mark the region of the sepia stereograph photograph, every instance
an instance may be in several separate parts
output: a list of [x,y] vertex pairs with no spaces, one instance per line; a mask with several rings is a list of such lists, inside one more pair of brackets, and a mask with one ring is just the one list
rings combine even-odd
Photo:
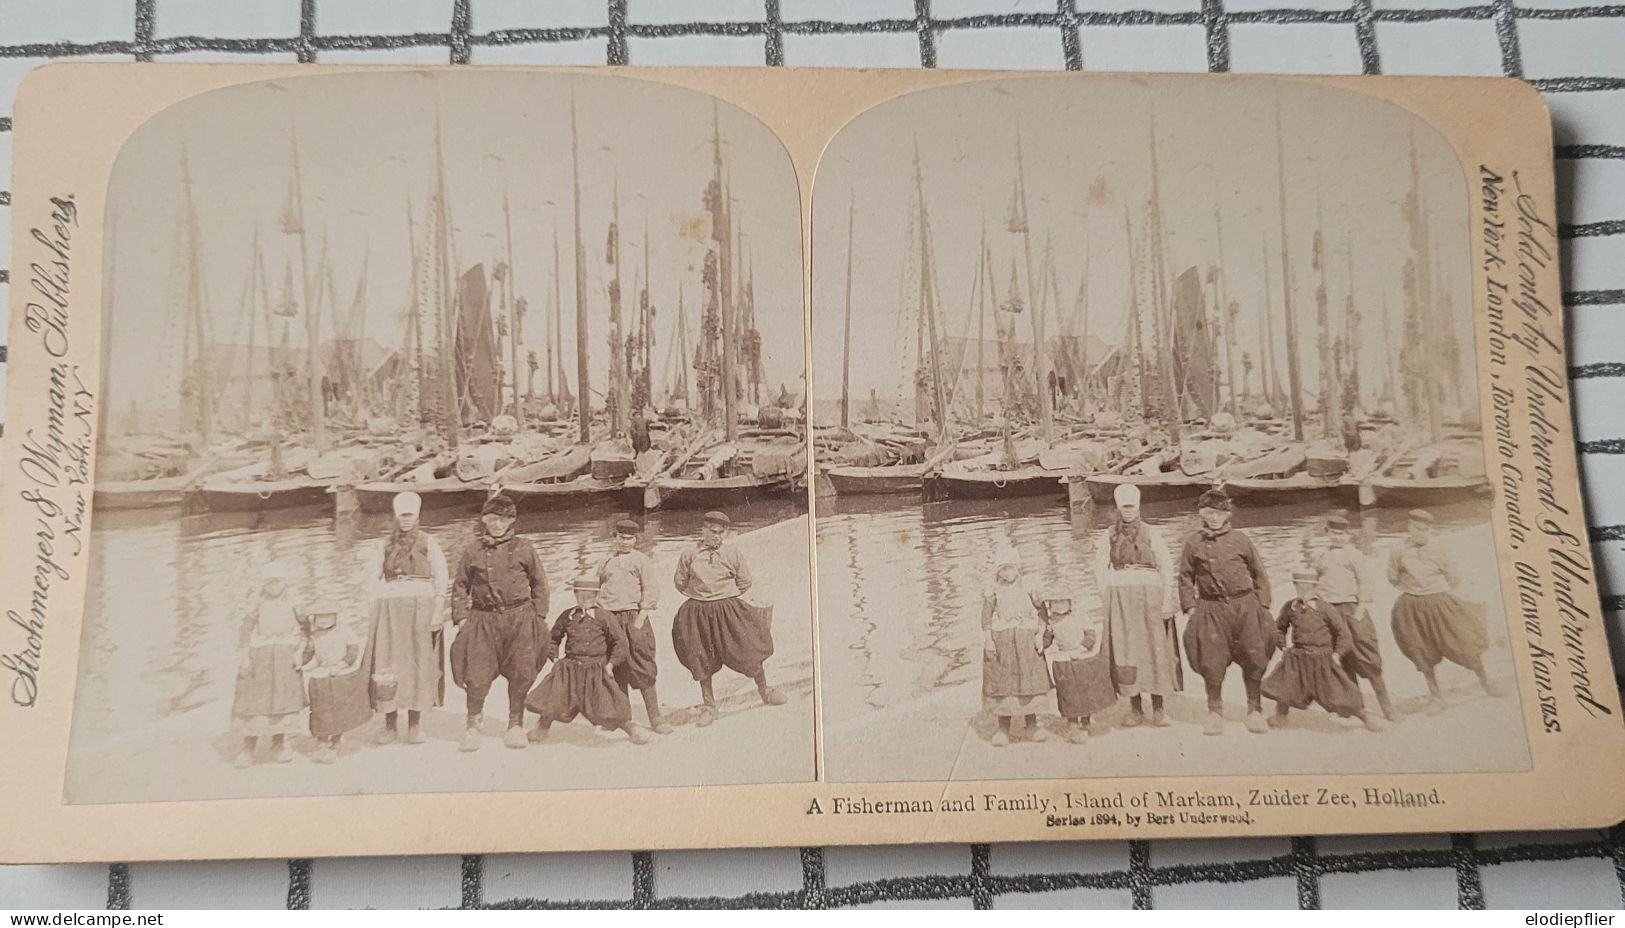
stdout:
[[397,71],[293,76],[214,89],[162,110],[127,140],[112,169],[104,247],[102,419],[98,434],[92,551],[66,775],[68,803],[317,795],[683,786],[811,781],[815,773],[801,213],[797,179],[784,146],[755,118],[706,94],[617,76]]
[[987,80],[916,92],[874,107],[845,126],[821,156],[813,208],[813,430],[824,772],[833,782],[1251,774],[1439,773],[1528,770],[1530,761],[1496,568],[1474,342],[1469,182],[1448,140],[1412,113],[1374,98],[1304,83],[1243,79],[1180,86],[1124,77],[1078,85],[1061,79]]

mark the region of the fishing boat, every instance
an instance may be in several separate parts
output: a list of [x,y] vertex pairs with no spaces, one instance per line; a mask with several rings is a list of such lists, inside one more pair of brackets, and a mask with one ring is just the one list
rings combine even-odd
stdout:
[[1223,479],[1222,488],[1234,501],[1265,505],[1288,505],[1299,502],[1333,498],[1342,498],[1348,496],[1348,484],[1340,477],[1324,478],[1301,472],[1285,477],[1244,477]]
[[1092,501],[1097,504],[1113,504],[1115,491],[1120,485],[1132,485],[1139,489],[1143,503],[1193,500],[1215,485],[1212,476],[1194,476],[1174,471],[1151,474],[1096,474],[1087,476],[1084,482]]
[[1006,469],[980,470],[948,464],[939,472],[925,476],[923,485],[926,502],[938,502],[953,499],[997,500],[1050,496],[1065,499],[1067,495],[1066,481],[1068,474],[1034,466]]
[[835,466],[823,468],[822,472],[828,479],[835,493],[845,496],[919,493],[922,488],[929,464],[923,463],[874,466]]
[[1389,475],[1374,476],[1362,481],[1349,481],[1343,486],[1357,490],[1359,505],[1406,508],[1440,506],[1483,499],[1491,494],[1490,484],[1483,475],[1458,475],[1436,477],[1412,477]]

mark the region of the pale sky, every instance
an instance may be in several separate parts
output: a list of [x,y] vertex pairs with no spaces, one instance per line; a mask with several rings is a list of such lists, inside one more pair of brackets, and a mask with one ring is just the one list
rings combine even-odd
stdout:
[[[488,274],[503,252],[503,192],[511,197],[516,293],[528,298],[523,345],[545,363],[542,317],[552,295],[553,230],[559,233],[564,354],[574,389],[574,296],[569,101],[575,91],[580,135],[583,240],[589,284],[590,356],[595,389],[603,390],[608,331],[606,240],[613,184],[619,182],[625,319],[633,319],[648,216],[656,313],[655,377],[663,378],[682,286],[692,347],[704,295],[700,277],[709,228],[701,197],[712,172],[712,99],[704,94],[615,76],[460,72],[317,75],[257,83],[202,94],[159,114],[134,134],[115,164],[110,191],[112,340],[108,393],[110,408],[125,409],[131,401],[173,406],[186,292],[177,256],[183,140],[189,153],[204,249],[203,268],[215,342],[246,343],[249,329],[239,304],[258,229],[275,301],[288,264],[299,287],[298,237],[280,233],[279,218],[289,191],[293,129],[298,134],[312,266],[325,231],[341,305],[347,307],[367,256],[367,335],[388,346],[402,344],[410,272],[407,203],[421,230],[434,180],[433,131],[439,105],[459,269],[483,262]],[[747,114],[722,103],[720,121],[745,256],[753,258],[758,326],[763,336],[766,388],[800,390],[805,358],[801,306],[799,199],[789,158],[771,132]],[[302,318],[292,333],[293,344],[303,344]]]
[[[999,297],[1008,298],[1012,260],[1026,273],[1020,235],[1004,230],[1015,177],[1016,133],[1022,136],[1035,270],[1050,234],[1063,303],[1070,310],[1088,257],[1089,333],[1121,346],[1127,325],[1129,276],[1124,211],[1127,203],[1138,226],[1150,188],[1150,145],[1153,117],[1171,274],[1220,260],[1218,221],[1230,298],[1240,301],[1239,342],[1254,357],[1253,385],[1260,385],[1264,261],[1268,261],[1280,383],[1286,387],[1284,325],[1279,281],[1281,233],[1275,125],[1278,99],[1285,140],[1287,216],[1303,379],[1312,385],[1318,377],[1311,242],[1318,212],[1325,217],[1328,306],[1338,327],[1350,279],[1348,256],[1352,241],[1355,296],[1363,317],[1361,360],[1365,391],[1380,389],[1383,358],[1382,300],[1390,305],[1393,353],[1400,349],[1403,265],[1411,250],[1400,206],[1409,188],[1409,138],[1414,125],[1425,202],[1429,208],[1433,253],[1452,301],[1469,398],[1474,396],[1467,191],[1463,170],[1441,136],[1396,106],[1351,93],[1269,79],[1203,81],[1056,77],[959,85],[911,94],[869,110],[831,142],[820,163],[813,208],[813,394],[820,400],[838,400],[840,390],[849,203],[855,195],[854,339],[851,372],[854,395],[911,396],[917,298],[917,239],[905,242],[916,141],[920,151],[942,303],[938,318],[947,335],[970,334],[972,282],[985,220]],[[1046,332],[1057,334],[1057,317],[1051,301]],[[1019,338],[1030,342],[1029,321],[1019,319]]]

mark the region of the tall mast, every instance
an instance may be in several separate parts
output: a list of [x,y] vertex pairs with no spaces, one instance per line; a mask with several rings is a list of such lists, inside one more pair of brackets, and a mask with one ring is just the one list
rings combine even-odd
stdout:
[[845,290],[843,360],[840,417],[840,424],[843,429],[850,427],[850,377],[852,330],[852,301],[855,234],[855,189],[849,197],[848,247]]
[[1303,441],[1304,435],[1296,320],[1292,305],[1291,265],[1289,255],[1289,236],[1287,226],[1287,203],[1285,181],[1284,141],[1279,99],[1277,99],[1277,173],[1281,235],[1280,244],[1281,252],[1280,257],[1284,315],[1286,324],[1289,399],[1291,410],[1294,440]]
[[929,345],[930,374],[933,390],[934,415],[939,444],[946,442],[948,435],[947,406],[939,354],[935,305],[934,271],[932,266],[928,211],[924,191],[918,144],[916,139],[914,159],[915,180],[919,206],[921,261],[922,312],[927,322]]
[[622,330],[620,236],[617,177],[612,186],[612,217],[609,238],[609,260],[613,265],[613,276],[609,287],[610,339],[610,395],[608,401],[611,412],[611,435],[617,437],[626,435],[628,421],[627,410],[628,401],[624,335]]
[[686,321],[686,308],[684,298],[684,291],[680,283],[678,290],[679,298],[676,325],[676,339],[675,349],[677,360],[677,377],[678,391],[683,400],[685,407],[692,409],[689,381],[689,367],[693,362],[689,354]]
[[731,218],[728,200],[728,192],[723,185],[723,165],[721,147],[719,107],[714,101],[713,116],[714,127],[713,140],[714,181],[718,198],[716,215],[719,220],[712,232],[719,251],[719,290],[720,318],[723,353],[721,382],[723,394],[725,439],[730,442],[737,440],[736,392],[737,345],[731,283],[732,261],[730,246],[730,232]]
[[508,192],[505,188],[504,195],[504,213],[506,248],[506,281],[505,293],[508,303],[509,326],[513,414],[516,420],[522,420],[521,403],[519,385],[519,341],[520,335],[517,302],[514,297],[515,275],[510,206]]
[[[1153,318],[1158,350],[1165,352],[1172,361],[1179,361],[1173,350],[1172,309],[1167,290],[1170,274],[1165,251],[1165,230],[1160,192],[1160,171],[1157,154],[1157,137],[1154,111],[1151,116],[1149,138],[1151,182],[1151,197],[1149,227],[1153,292]],[[1176,367],[1174,363],[1167,364],[1160,379],[1164,385],[1167,424],[1173,444],[1180,445],[1183,420],[1183,390],[1175,382],[1175,370],[1188,371],[1191,359],[1187,357]]]
[[1040,430],[1042,439],[1047,446],[1053,439],[1052,411],[1048,383],[1049,363],[1041,302],[1035,293],[1035,281],[1032,258],[1031,235],[1020,130],[1018,125],[1016,136],[1017,193],[1020,206],[1020,231],[1022,236],[1027,274],[1027,294],[1029,298],[1033,336]]
[[442,126],[437,102],[435,126],[436,183],[435,235],[437,276],[440,285],[436,293],[441,344],[441,388],[444,406],[443,428],[446,440],[452,448],[458,447],[461,424],[461,398],[457,383],[457,358],[456,275],[451,256],[451,228],[445,178]]
[[408,385],[405,406],[415,407],[414,416],[420,424],[423,420],[423,340],[421,291],[420,282],[423,269],[412,206],[408,199],[407,208],[407,221],[411,252],[411,269],[406,352],[404,356],[405,362],[411,365],[406,381]]
[[1272,408],[1272,413],[1277,412],[1273,408],[1279,399],[1278,366],[1275,356],[1275,342],[1273,329],[1274,309],[1269,280],[1269,259],[1267,242],[1261,234],[1261,264],[1263,288],[1264,349],[1260,360],[1262,371],[1263,390],[1267,402]]
[[1140,295],[1141,256],[1133,231],[1129,205],[1124,203],[1124,220],[1130,270],[1130,317],[1128,347],[1131,354],[1134,374],[1134,395],[1130,397],[1131,402],[1138,407],[1142,418],[1146,410],[1144,386],[1147,375],[1142,342],[1142,309]]
[[308,232],[305,221],[302,194],[302,179],[298,146],[297,126],[292,129],[292,190],[295,230],[299,240],[302,286],[304,296],[307,363],[307,399],[310,411],[311,440],[314,450],[323,451],[328,448],[323,392],[321,388],[322,362],[319,354],[318,301],[315,291],[319,284],[311,274],[308,252]]
[[570,115],[575,244],[574,248],[576,321],[577,401],[580,420],[579,433],[580,443],[590,443],[591,398],[588,369],[588,328],[585,253],[581,235],[581,194],[579,170],[579,145],[574,94],[572,90],[570,105]]
[[193,195],[188,152],[183,144],[181,164],[183,179],[186,236],[188,241],[188,324],[189,338],[196,351],[195,357],[189,358],[194,387],[196,422],[203,446],[208,446],[212,432],[211,403],[213,388],[205,321],[206,301],[201,270],[201,239]]
[[1326,246],[1322,211],[1317,199],[1317,223],[1312,246],[1312,265],[1317,274],[1317,284],[1315,293],[1318,334],[1317,343],[1321,385],[1320,394],[1322,436],[1330,437],[1337,432],[1334,426],[1340,406],[1333,343],[1333,335],[1330,321],[1326,275]]
[[1343,399],[1343,406],[1351,412],[1360,408],[1361,400],[1361,385],[1358,336],[1360,314],[1356,304],[1353,245],[1350,238],[1346,243],[1347,253],[1348,287],[1343,316],[1344,322],[1343,351],[1346,364],[1344,380],[1347,391]]
[[992,284],[990,257],[987,244],[986,225],[984,217],[979,245],[977,299],[976,310],[977,318],[975,415],[977,426],[980,426],[985,417],[985,369],[984,346],[986,331],[986,309]]
[[1080,323],[1079,342],[1079,370],[1076,374],[1078,381],[1077,385],[1081,409],[1090,408],[1085,405],[1085,393],[1089,385],[1089,297],[1088,288],[1090,276],[1091,256],[1088,238],[1085,242],[1083,273],[1080,282],[1077,300]]
[[1234,362],[1235,342],[1228,290],[1228,266],[1224,253],[1224,240],[1221,214],[1216,204],[1214,213],[1218,244],[1219,267],[1215,286],[1219,303],[1219,315],[1223,328],[1226,371],[1226,378],[1229,389],[1229,411],[1234,419],[1239,422],[1238,391]]
[[653,334],[653,321],[651,253],[650,230],[646,206],[645,212],[644,247],[644,277],[640,308],[640,326],[641,330],[640,345],[642,365],[641,370],[642,381],[638,394],[642,397],[644,405],[652,404],[653,396],[652,364]]
[[557,388],[563,383],[562,368],[562,356],[559,360],[559,366],[555,368],[555,343],[561,333],[560,251],[556,223],[553,232],[553,264],[552,297],[545,341],[546,361],[546,383],[547,389],[555,405],[560,402],[564,391]]
[[244,290],[243,310],[247,312],[249,329],[248,334],[244,398],[243,423],[245,428],[252,424],[253,408],[253,392],[257,363],[257,315],[255,303],[258,295],[258,270],[261,263],[261,250],[258,225],[256,225],[251,244],[252,261],[249,269],[248,280]]

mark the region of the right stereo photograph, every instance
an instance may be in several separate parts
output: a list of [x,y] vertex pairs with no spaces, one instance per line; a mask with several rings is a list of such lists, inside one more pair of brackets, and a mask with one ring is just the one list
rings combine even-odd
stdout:
[[823,771],[832,782],[1195,775],[1491,772],[1530,769],[1491,530],[1472,316],[1468,178],[1449,143],[1430,125],[1388,102],[1333,88],[1265,79],[1196,83],[1128,77],[1080,82],[1041,77],[994,79],[906,94],[859,115],[832,140],[819,162],[813,198],[812,378]]

